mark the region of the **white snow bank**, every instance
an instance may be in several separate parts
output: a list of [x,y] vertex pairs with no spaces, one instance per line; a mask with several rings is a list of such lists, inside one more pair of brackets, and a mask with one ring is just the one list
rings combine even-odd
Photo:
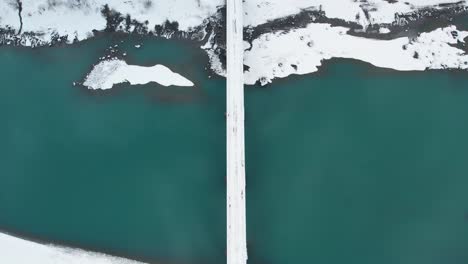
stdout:
[[32,32],[41,34],[41,39],[49,44],[54,34],[58,34],[62,36],[68,35],[68,42],[74,41],[75,37],[79,40],[83,40],[92,36],[92,29],[103,30],[106,26],[106,19],[101,15],[102,4],[95,0],[81,1],[76,1],[58,0],[54,1],[40,0],[22,0],[23,6],[22,14],[23,22],[23,32]]
[[0,2],[0,27],[9,27],[18,31],[20,27],[20,23],[18,11],[18,6],[16,0],[4,0]]
[[82,84],[90,89],[111,89],[115,83],[116,84],[127,82],[133,85],[140,84],[145,84],[151,82],[155,82],[165,86],[194,86],[192,82],[181,75],[173,72],[168,68],[162,65],[157,65],[149,67],[134,65],[128,65],[125,61],[117,59],[111,59],[102,61],[93,67],[92,71],[87,76]]
[[[310,8],[316,10],[322,10],[328,18],[335,18],[358,23],[365,26],[371,23],[375,24],[379,23],[392,23],[395,19],[395,14],[412,12],[422,8],[430,7],[439,8],[438,4],[457,3],[462,1],[456,0],[412,0],[398,1],[394,3],[390,3],[384,0],[369,0],[365,1],[347,0],[290,0],[286,1],[282,0],[249,0],[244,2],[244,26],[256,26],[275,19],[299,13],[303,9]],[[368,12],[369,19],[367,19],[364,11]],[[468,3],[462,2],[461,4],[467,6]]]
[[458,31],[455,26],[438,29],[428,33],[423,33],[413,40],[405,37],[391,40],[380,40],[357,37],[346,34],[348,28],[338,27],[332,27],[328,24],[311,24],[307,27],[284,32],[279,32],[264,34],[253,41],[251,50],[245,52],[244,64],[250,67],[245,74],[245,84],[254,84],[258,79],[263,85],[275,78],[282,78],[292,74],[303,74],[315,72],[324,60],[334,58],[347,58],[361,60],[372,64],[378,67],[389,68],[404,71],[415,70],[419,71],[427,69],[446,69],[450,68],[463,69],[468,69],[468,57],[463,50],[450,46],[463,41],[468,35],[467,31]]
[[45,245],[21,239],[15,237],[0,233],[0,263],[11,264],[92,264],[137,264],[138,262],[122,258],[115,257],[99,253],[89,252],[81,250],[55,246],[51,245]]
[[[150,0],[91,0],[81,1],[59,0],[22,0],[22,4],[23,32],[32,32],[40,34],[41,41],[50,42],[54,34],[62,36],[68,35],[68,43],[75,39],[79,40],[83,40],[92,36],[92,30],[104,30],[106,26],[106,21],[101,11],[106,3],[111,8],[125,15],[129,14],[133,20],[135,19],[142,23],[148,21],[147,25],[150,30],[154,30],[155,25],[163,24],[166,20],[179,22],[179,30],[187,30],[192,27],[202,24],[203,20],[216,13],[217,7],[225,3],[221,0],[172,0],[168,1]],[[14,7],[16,0],[2,0],[0,3],[0,27],[11,26],[17,29],[20,25],[18,11]]]

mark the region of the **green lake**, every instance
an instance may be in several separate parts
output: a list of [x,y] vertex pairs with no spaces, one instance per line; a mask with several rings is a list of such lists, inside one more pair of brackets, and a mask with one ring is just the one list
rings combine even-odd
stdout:
[[[225,79],[209,74],[206,54],[192,43],[155,39],[102,36],[73,46],[35,49],[0,47],[0,230],[36,240],[95,250],[154,263],[225,263]],[[282,79],[267,87],[246,87],[246,135],[248,234],[249,264],[311,263],[333,264],[466,264],[468,258],[468,73],[446,71],[404,72],[377,69],[368,64],[350,60],[333,60],[325,64],[319,73]],[[92,92],[71,84],[82,79],[99,57],[109,52],[106,48],[118,44],[119,53],[128,52],[128,63],[146,65],[163,64],[193,81],[197,86],[188,88],[164,87],[154,84],[137,86],[121,85],[109,91]],[[133,46],[142,43],[140,50]]]

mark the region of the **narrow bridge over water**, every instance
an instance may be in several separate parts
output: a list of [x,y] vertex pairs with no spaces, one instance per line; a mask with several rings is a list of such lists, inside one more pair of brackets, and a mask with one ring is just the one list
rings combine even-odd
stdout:
[[245,176],[245,157],[244,134],[244,100],[243,57],[243,21],[242,0],[227,0],[227,41],[226,45],[227,49],[227,108],[226,112],[227,126],[227,264],[245,264],[247,260],[246,235]]

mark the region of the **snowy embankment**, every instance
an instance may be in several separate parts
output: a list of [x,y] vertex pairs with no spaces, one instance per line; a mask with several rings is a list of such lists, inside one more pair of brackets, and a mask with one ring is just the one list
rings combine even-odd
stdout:
[[191,86],[195,85],[191,81],[179,74],[173,72],[168,68],[162,65],[157,65],[149,67],[134,65],[128,65],[125,61],[117,59],[111,59],[102,61],[93,67],[92,71],[87,76],[82,84],[90,89],[109,89],[113,87],[113,85],[126,82],[134,85],[151,83],[149,82],[154,82],[164,86]]
[[[0,28],[11,28],[15,33],[9,38],[21,37],[25,34],[32,33],[34,38],[26,36],[22,40],[22,45],[26,46],[47,44],[57,37],[63,37],[66,43],[83,40],[93,36],[93,31],[103,31],[112,26],[112,30],[133,31],[136,25],[132,22],[127,29],[127,14],[129,20],[134,20],[141,24],[150,31],[154,30],[156,25],[161,25],[167,21],[178,21],[178,30],[187,31],[194,27],[201,25],[205,19],[217,12],[217,7],[223,4],[223,0],[174,0],[166,1],[144,0],[90,0],[82,1],[60,0],[1,0],[0,5]],[[105,4],[110,12],[103,14]],[[20,14],[22,18],[22,30],[20,31]],[[121,14],[121,18],[111,16]],[[33,38],[39,43],[31,42]],[[20,11],[18,3],[22,3]]]
[[245,73],[245,84],[254,84],[258,79],[263,85],[275,78],[283,78],[292,74],[304,74],[316,72],[323,61],[333,58],[348,58],[368,62],[378,67],[387,68],[403,71],[419,71],[427,69],[468,69],[468,55],[462,50],[453,45],[464,43],[464,39],[468,36],[468,32],[458,30],[453,26],[435,30],[428,33],[424,33],[413,39],[405,37],[389,40],[382,40],[357,37],[346,34],[348,28],[338,27],[332,27],[327,24],[310,24],[307,28],[295,29],[288,32],[276,32],[263,35],[253,41],[251,49],[245,52],[244,64],[250,67]]
[[[359,60],[370,63],[375,66],[403,71],[433,69],[468,69],[465,40],[468,32],[457,30],[455,26],[449,24],[453,15],[467,15],[468,5],[466,1],[417,0],[397,1],[371,0],[363,1],[341,0],[294,0],[286,6],[282,0],[251,0],[244,3],[246,12],[244,18],[246,27],[251,30],[268,25],[275,26],[279,29],[258,34],[251,39],[244,56],[244,64],[249,67],[245,74],[245,84],[253,84],[259,81],[263,86],[276,78],[283,78],[293,74],[306,74],[316,72],[323,62],[332,58],[346,58]],[[419,32],[422,27],[417,22],[425,19],[433,19],[430,23],[439,22],[447,24],[442,28],[438,28],[425,32]],[[397,37],[389,38],[384,36],[394,32],[391,30],[398,30]],[[298,24],[296,28],[286,24]],[[359,35],[350,33],[358,31]],[[415,24],[413,29],[411,23]]]
[[0,233],[0,263],[11,264],[137,264],[142,262],[138,262],[122,258],[115,257],[103,254],[74,249],[63,247],[59,247],[52,245],[45,245],[25,240],[8,235]]

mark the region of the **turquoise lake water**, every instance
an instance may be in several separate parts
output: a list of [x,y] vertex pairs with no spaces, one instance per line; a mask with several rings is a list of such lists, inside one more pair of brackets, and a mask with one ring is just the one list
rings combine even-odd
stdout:
[[[2,126],[0,135],[0,229],[43,240],[48,240],[153,262],[160,261],[183,263],[218,263],[225,255],[225,196],[224,80],[217,78],[209,79],[203,67],[192,69],[206,59],[201,50],[194,51],[191,45],[182,42],[145,40],[142,49],[136,49],[132,46],[141,41],[125,39],[125,43],[120,43],[120,39],[102,38],[71,47],[37,50],[4,48],[0,49],[2,77],[0,111]],[[153,84],[131,88],[125,84],[109,92],[89,92],[80,87],[73,87],[72,83],[80,80],[111,44],[119,44],[129,55],[129,61],[144,64],[162,64],[182,73],[198,85],[193,88],[166,88]]]
[[468,73],[443,72],[403,73],[375,69],[367,64],[346,60],[336,60],[328,63],[318,75],[303,76],[280,81],[266,89],[252,89],[246,96],[248,226],[251,263],[410,264],[457,264],[468,263],[468,92]]
[[[178,41],[108,37],[101,37],[75,46],[37,49],[0,48],[1,89],[0,102],[0,229],[30,238],[105,252],[155,263],[225,263],[225,80],[215,76],[208,77],[206,55],[192,44]],[[338,264],[468,264],[468,73],[442,72],[404,73],[377,69],[367,64],[349,60],[333,60],[325,65],[318,74],[289,77],[266,87],[246,87],[246,142],[249,264],[307,263]],[[81,79],[108,47],[115,44],[128,53],[127,62],[144,65],[163,64],[187,77],[197,85],[192,88],[167,88],[152,84],[131,87],[125,84],[107,92],[92,92],[71,84]],[[134,49],[134,45],[142,42],[142,49]]]

